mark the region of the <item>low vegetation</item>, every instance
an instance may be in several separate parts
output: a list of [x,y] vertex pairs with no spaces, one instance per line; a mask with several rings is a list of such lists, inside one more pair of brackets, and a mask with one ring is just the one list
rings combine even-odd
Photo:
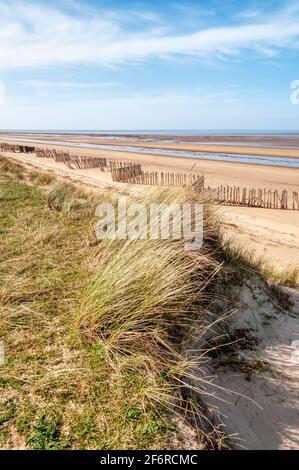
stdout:
[[267,264],[262,267],[262,271],[265,276],[270,282],[274,284],[278,284],[286,286],[295,288],[299,286],[299,265],[290,265],[283,269],[278,269],[275,265]]
[[2,179],[0,185],[1,220],[0,247],[1,253],[0,292],[1,312],[0,329],[5,348],[5,364],[1,368],[0,442],[3,448],[59,449],[70,448],[134,448],[169,447],[177,440],[175,428],[167,416],[174,393],[184,386],[188,369],[193,362],[181,352],[181,341],[186,330],[193,326],[205,301],[204,287],[218,264],[207,256],[186,256],[181,243],[157,242],[110,242],[95,243],[93,211],[100,197],[67,183],[56,181],[53,175],[25,170],[5,160],[1,160]]
[[[196,416],[208,420],[200,397],[209,378],[197,372],[205,361],[207,347],[190,348],[190,337],[204,338],[209,332],[215,335],[223,313],[208,308],[219,293],[217,289],[225,277],[241,271],[243,276],[255,267],[246,265],[230,251],[221,247],[215,217],[207,205],[205,211],[205,246],[198,252],[185,252],[182,241],[97,241],[94,233],[96,205],[103,200],[116,203],[115,195],[94,193],[57,179],[53,174],[28,170],[1,157],[0,162],[0,338],[5,348],[5,363],[0,368],[0,447],[5,448],[48,449],[92,449],[181,448],[185,445],[176,425],[177,419],[186,421],[186,425],[194,427],[196,448],[220,448],[225,446],[222,435],[213,424],[199,428]],[[186,194],[168,191],[148,191],[146,201],[184,200]]]

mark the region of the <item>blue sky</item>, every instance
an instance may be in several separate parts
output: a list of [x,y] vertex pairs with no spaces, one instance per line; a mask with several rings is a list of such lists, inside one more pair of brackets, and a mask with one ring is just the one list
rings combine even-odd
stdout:
[[83,3],[71,0],[49,1],[0,0],[0,80],[5,87],[5,103],[0,102],[0,129],[240,129],[299,130],[299,106],[290,104],[291,83],[299,78],[299,2],[291,0],[250,0],[144,1],[90,0]]

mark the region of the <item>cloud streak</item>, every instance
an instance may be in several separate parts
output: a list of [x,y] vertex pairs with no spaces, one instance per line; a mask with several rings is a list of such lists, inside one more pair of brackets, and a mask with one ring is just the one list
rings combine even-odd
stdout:
[[65,12],[62,8],[52,8],[29,2],[0,0],[0,69],[77,65],[111,65],[155,59],[165,60],[174,56],[184,56],[204,58],[213,58],[239,56],[250,51],[267,57],[267,51],[271,51],[271,55],[275,55],[282,49],[298,48],[299,32],[299,11],[293,3],[290,8],[267,18],[258,16],[248,19],[248,24],[233,24],[224,27],[204,28],[189,34],[171,34],[169,26],[147,25],[143,31],[127,28],[117,16],[106,11],[94,10],[92,14],[73,15]]

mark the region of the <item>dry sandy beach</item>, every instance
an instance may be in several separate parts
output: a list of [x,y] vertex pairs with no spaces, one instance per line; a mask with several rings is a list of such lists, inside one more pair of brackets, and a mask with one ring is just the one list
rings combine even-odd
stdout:
[[[249,188],[254,187],[293,191],[299,191],[299,170],[290,168],[206,160],[154,155],[144,154],[111,150],[104,150],[81,148],[47,144],[46,146],[79,154],[103,156],[118,160],[142,163],[144,170],[175,171],[187,171],[191,169],[201,175],[205,175],[205,185],[213,187],[220,185],[236,185]],[[295,211],[289,211],[236,207],[222,207],[221,211],[225,225],[226,236],[247,249],[256,257],[263,257],[266,262],[275,263],[282,267],[299,264],[299,213]],[[112,183],[110,174],[101,172],[97,169],[83,170],[70,170],[64,165],[49,159],[40,159],[32,155],[13,154],[13,158],[45,170],[52,170],[65,177],[74,179],[84,184],[91,185],[106,190],[120,189],[121,183]],[[139,186],[138,191],[145,191],[146,187]],[[38,147],[46,147],[42,144],[34,144]],[[239,152],[241,148],[237,147],[235,151]],[[14,139],[7,139],[11,144]],[[145,146],[144,142],[137,144]],[[284,148],[285,152],[291,151]]]
[[[285,189],[291,191],[296,191],[299,187],[299,169],[283,167],[276,167],[243,163],[206,160],[198,158],[188,158],[176,156],[154,155],[149,152],[144,154],[106,149],[73,148],[67,145],[43,144],[32,144],[37,147],[46,148],[55,148],[59,151],[69,151],[70,153],[101,156],[123,161],[128,161],[141,163],[146,170],[173,171],[193,171],[205,176],[205,182],[206,186],[230,185],[235,185],[251,187],[260,187],[280,189]],[[91,177],[99,178],[98,172],[91,170]],[[8,143],[21,144],[17,140],[7,139]],[[143,143],[137,146],[145,147]],[[238,152],[240,147],[236,147]]]

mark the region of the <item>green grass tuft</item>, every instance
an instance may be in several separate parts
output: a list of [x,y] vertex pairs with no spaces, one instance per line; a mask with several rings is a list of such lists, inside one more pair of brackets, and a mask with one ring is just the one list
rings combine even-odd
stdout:
[[61,432],[60,428],[61,426],[61,420],[52,416],[46,415],[42,415],[39,419],[37,423],[34,427],[32,435],[28,438],[27,444],[31,449],[36,450],[60,450],[61,446],[60,442]]

